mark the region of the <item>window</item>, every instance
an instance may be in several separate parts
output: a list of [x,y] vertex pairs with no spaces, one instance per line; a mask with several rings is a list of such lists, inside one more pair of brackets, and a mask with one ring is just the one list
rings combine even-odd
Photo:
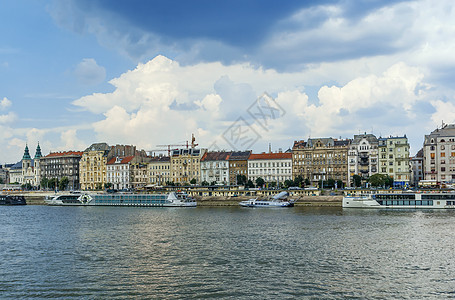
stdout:
[[445,152],[441,152],[440,155],[441,157],[445,157]]

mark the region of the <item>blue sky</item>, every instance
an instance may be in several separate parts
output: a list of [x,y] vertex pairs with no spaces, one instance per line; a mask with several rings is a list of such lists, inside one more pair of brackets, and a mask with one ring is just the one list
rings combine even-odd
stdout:
[[[250,147],[257,152],[266,151],[270,142],[274,150],[291,147],[294,140],[321,136],[350,137],[361,132],[371,132],[382,136],[407,134],[413,154],[421,148],[423,137],[442,123],[455,123],[453,76],[455,63],[454,51],[455,9],[450,1],[283,1],[130,1],[82,0],[40,1],[2,1],[0,15],[0,163],[15,162],[21,158],[25,144],[29,144],[33,155],[38,140],[44,152],[68,150],[84,150],[90,143],[103,141],[113,144],[134,144],[147,150],[155,149],[156,145],[186,141],[194,133],[200,146],[224,149],[232,147],[225,133],[240,117],[250,129],[262,137]],[[264,92],[273,97],[284,113],[263,127],[247,111]],[[239,144],[234,147],[251,146]]]

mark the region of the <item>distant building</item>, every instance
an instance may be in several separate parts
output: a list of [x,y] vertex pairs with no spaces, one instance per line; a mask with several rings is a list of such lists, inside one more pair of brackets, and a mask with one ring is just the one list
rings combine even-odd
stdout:
[[0,183],[2,184],[6,184],[8,181],[8,171],[4,166],[0,165]]
[[128,189],[132,187],[131,181],[130,166],[131,161],[134,159],[134,156],[120,157],[117,156],[110,159],[107,163],[106,169],[107,179],[107,183],[111,183],[113,189]]
[[43,178],[51,179],[54,178],[60,180],[65,177],[68,178],[68,190],[76,190],[80,189],[79,168],[80,162],[83,152],[81,151],[66,151],[64,152],[52,152],[45,156],[40,159],[39,171],[41,180]]
[[411,177],[410,184],[415,187],[419,187],[419,182],[424,179],[423,162],[423,148],[419,150],[415,156],[410,158],[411,173]]
[[185,184],[189,184],[194,178],[198,184],[201,182],[201,159],[207,150],[205,149],[188,148],[186,149],[180,149],[172,150],[170,159],[171,177],[172,182],[180,185]]
[[80,185],[82,190],[88,190],[103,189],[104,185],[107,181],[106,166],[107,168],[108,155],[111,149],[109,145],[105,143],[95,143],[90,146],[84,151],[80,161],[79,167],[80,173]]
[[23,184],[22,165],[22,161],[20,161],[17,163],[12,165],[9,170],[9,182],[7,182],[13,184],[15,183],[19,184]]
[[363,179],[364,183],[369,177],[378,172],[378,148],[379,142],[375,135],[369,134],[364,133],[364,134],[355,135],[349,146],[348,157],[348,169],[349,175],[348,186],[352,186],[353,180],[353,175],[359,175]]
[[448,125],[443,125],[442,128],[438,128],[428,135],[425,135],[423,149],[423,157],[424,179],[435,181],[438,183],[453,183],[455,180],[455,124]]
[[237,176],[239,175],[243,175],[247,177],[248,179],[248,159],[252,152],[250,151],[233,151],[235,152],[231,152],[228,159],[229,163],[229,171],[228,169],[229,177],[229,184],[232,185],[237,185]]
[[251,154],[248,159],[248,179],[255,182],[257,178],[262,178],[265,182],[272,183],[277,183],[277,186],[282,183],[286,180],[292,180],[292,153],[285,153],[279,152],[277,153],[271,153]]
[[341,140],[330,138],[310,138],[307,142],[301,141],[295,141],[292,150],[292,159],[293,171],[292,175],[294,179],[299,176],[309,180],[313,186],[319,186],[319,181],[331,179],[336,181],[341,180],[345,186],[349,183],[348,172],[348,149],[350,142],[349,138]]
[[21,161],[21,174],[19,178],[19,176],[14,180],[19,180],[18,182],[21,184],[29,184],[33,187],[39,187],[40,183],[39,170],[39,160],[41,157],[41,151],[39,144],[38,144],[35,154],[36,152],[34,159],[31,158],[29,150],[27,144],[25,148],[23,157]]
[[392,177],[394,181],[394,186],[401,187],[405,187],[409,185],[411,175],[409,161],[409,152],[410,148],[406,134],[402,137],[395,137],[379,138],[379,144],[378,148],[379,152],[379,173]]
[[139,189],[143,189],[147,186],[148,182],[148,165],[145,161],[137,159],[137,156],[132,163],[131,161],[130,167],[131,181],[132,188],[139,190]]
[[214,182],[217,184],[230,185],[229,170],[229,159],[231,152],[226,152],[222,151],[220,152],[206,152],[201,159],[201,182],[207,181],[210,184]]
[[147,178],[148,180],[148,184],[154,186],[162,186],[167,185],[168,182],[171,182],[170,167],[170,156],[157,156],[151,158],[147,165],[147,170],[148,174]]

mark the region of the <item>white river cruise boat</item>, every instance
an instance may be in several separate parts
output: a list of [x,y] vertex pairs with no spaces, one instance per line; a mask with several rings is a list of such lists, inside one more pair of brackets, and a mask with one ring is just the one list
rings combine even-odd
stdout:
[[176,192],[172,192],[168,194],[71,194],[59,195],[49,199],[45,199],[45,201],[48,205],[59,206],[132,206],[155,207],[196,207],[197,203],[193,198],[184,193]]
[[407,208],[440,209],[455,209],[455,193],[404,193],[402,194],[371,194],[367,196],[356,196],[352,197],[348,196],[344,197],[342,205],[343,208]]
[[289,196],[289,192],[281,192],[273,197],[269,200],[262,200],[255,198],[239,202],[239,205],[245,207],[293,207],[294,205],[294,201],[289,200],[289,201],[285,199]]

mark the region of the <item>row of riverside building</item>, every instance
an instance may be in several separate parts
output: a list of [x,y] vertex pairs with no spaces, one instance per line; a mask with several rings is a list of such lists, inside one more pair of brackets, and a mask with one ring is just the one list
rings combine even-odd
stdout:
[[442,126],[424,137],[423,147],[414,157],[410,157],[410,147],[406,135],[402,136],[377,137],[367,133],[355,135],[353,139],[311,138],[294,142],[292,149],[282,152],[253,153],[249,150],[243,151],[209,151],[203,148],[189,147],[169,150],[169,155],[151,156],[144,150],[139,151],[133,145],[122,145],[110,146],[105,143],[94,143],[83,151],[52,152],[43,157],[39,144],[32,160],[27,144],[21,161],[15,164],[0,166],[0,178],[3,182],[25,184],[39,188],[43,178],[60,180],[64,177],[68,178],[68,190],[97,190],[110,186],[114,189],[138,189],[172,184],[179,185],[196,184],[237,185],[237,175],[243,175],[254,183],[260,177],[267,183],[283,184],[287,180],[292,180],[299,176],[316,188],[322,181],[332,179],[348,187],[352,187],[354,175],[359,176],[364,184],[371,175],[384,174],[393,178],[395,187],[417,186],[420,181],[431,185],[452,184],[455,179],[455,124]]

